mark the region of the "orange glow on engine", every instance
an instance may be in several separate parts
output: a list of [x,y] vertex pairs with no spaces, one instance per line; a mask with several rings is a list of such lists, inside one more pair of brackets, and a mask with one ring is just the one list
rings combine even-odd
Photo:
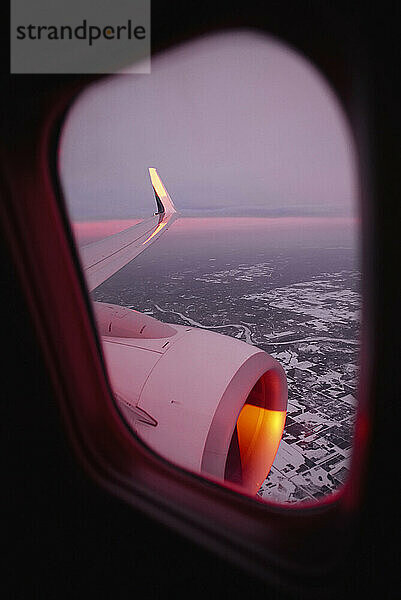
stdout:
[[286,411],[276,411],[263,408],[249,404],[245,404],[241,411],[237,421],[237,430],[242,472],[242,485],[248,489],[255,488],[255,493],[260,487],[270,470],[277,452],[283,431],[286,417]]
[[144,241],[142,245],[146,244],[147,243],[160,231],[167,225],[167,222],[161,222],[157,227],[153,233]]
[[283,432],[286,416],[286,410],[279,410],[265,407],[275,406],[275,401],[282,392],[280,386],[280,381],[275,371],[268,371],[258,380],[250,392],[244,405],[237,419],[226,461],[225,479],[240,485],[250,494],[254,494],[259,490],[261,485],[268,475],[276,455]]

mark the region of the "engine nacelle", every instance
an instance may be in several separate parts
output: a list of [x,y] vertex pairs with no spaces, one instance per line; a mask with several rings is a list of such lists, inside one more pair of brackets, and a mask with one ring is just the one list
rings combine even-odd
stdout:
[[162,323],[147,315],[118,306],[96,303],[95,308],[110,380],[121,411],[130,425],[140,438],[161,455],[179,466],[240,485],[250,494],[256,493],[269,471],[275,457],[284,427],[287,404],[287,385],[284,371],[280,364],[265,352],[240,340],[201,329]]

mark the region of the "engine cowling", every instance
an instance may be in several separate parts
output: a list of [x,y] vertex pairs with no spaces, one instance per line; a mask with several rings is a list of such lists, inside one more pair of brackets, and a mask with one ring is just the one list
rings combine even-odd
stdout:
[[108,304],[95,303],[95,309],[111,384],[122,413],[138,436],[161,455],[179,466],[240,485],[248,493],[255,494],[268,473],[275,457],[284,427],[287,404],[287,385],[284,371],[280,364],[265,352],[240,340],[201,329],[162,323],[151,317],[126,308]]

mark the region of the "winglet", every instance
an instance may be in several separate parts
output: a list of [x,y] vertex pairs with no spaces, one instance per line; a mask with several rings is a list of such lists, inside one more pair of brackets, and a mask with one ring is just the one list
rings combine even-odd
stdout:
[[157,207],[157,214],[169,215],[177,212],[173,203],[162,181],[155,168],[149,168],[149,172],[155,196]]

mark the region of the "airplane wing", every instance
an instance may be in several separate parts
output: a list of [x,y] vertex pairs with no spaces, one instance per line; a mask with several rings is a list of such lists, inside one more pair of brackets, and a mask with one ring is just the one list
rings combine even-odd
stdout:
[[170,197],[155,168],[148,168],[155,196],[157,211],[153,216],[123,231],[87,245],[80,248],[80,255],[88,286],[90,292],[100,285],[137,256],[159,237],[177,218],[178,214]]

